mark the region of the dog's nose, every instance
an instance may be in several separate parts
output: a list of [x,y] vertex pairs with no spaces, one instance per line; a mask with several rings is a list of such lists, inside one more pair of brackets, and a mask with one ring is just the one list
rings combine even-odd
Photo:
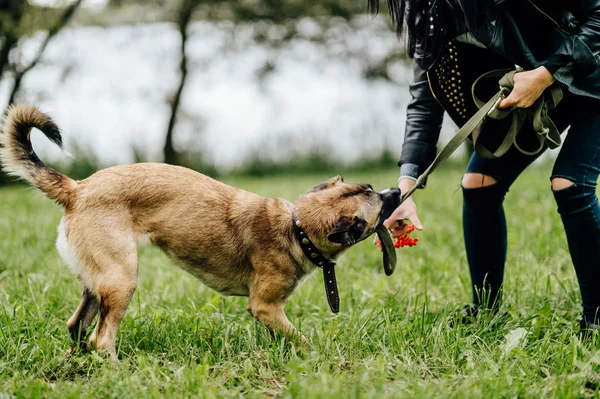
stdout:
[[400,192],[400,189],[397,187],[391,187],[386,189],[385,189],[380,192],[380,194],[387,194],[391,192]]
[[391,187],[379,193],[381,197],[383,203],[381,212],[381,216],[380,224],[391,215],[396,208],[400,205],[401,197],[401,193],[399,187]]
[[397,187],[391,187],[380,192],[380,196],[381,195],[383,200],[386,201],[391,201],[389,200],[397,201],[399,202],[401,195],[400,189]]

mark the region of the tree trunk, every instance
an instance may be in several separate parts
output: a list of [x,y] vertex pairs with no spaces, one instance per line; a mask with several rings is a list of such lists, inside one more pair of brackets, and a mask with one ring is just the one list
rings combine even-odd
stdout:
[[180,10],[179,19],[179,29],[181,36],[181,48],[180,77],[179,85],[171,103],[171,115],[169,120],[163,152],[164,158],[164,162],[170,164],[179,164],[179,155],[173,145],[173,136],[174,130],[177,120],[177,115],[180,107],[181,97],[186,81],[188,73],[188,61],[186,53],[187,33],[187,28],[191,19],[192,14],[198,2],[197,0],[184,0]]

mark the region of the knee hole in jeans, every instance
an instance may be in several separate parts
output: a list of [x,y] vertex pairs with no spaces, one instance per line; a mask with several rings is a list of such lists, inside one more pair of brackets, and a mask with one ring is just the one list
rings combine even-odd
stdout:
[[563,190],[572,186],[576,183],[568,179],[560,177],[555,177],[551,179],[552,190],[554,191],[558,191]]
[[497,183],[497,181],[494,177],[479,173],[473,173],[469,172],[464,174],[462,181],[462,187],[468,189],[473,189],[491,186]]

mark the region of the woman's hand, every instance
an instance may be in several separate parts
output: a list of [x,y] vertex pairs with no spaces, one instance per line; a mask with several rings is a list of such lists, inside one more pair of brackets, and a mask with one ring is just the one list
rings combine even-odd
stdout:
[[540,97],[544,90],[554,82],[554,78],[550,72],[543,66],[529,71],[515,73],[513,78],[514,88],[508,96],[499,103],[499,108],[506,108],[510,107],[525,108],[529,107]]
[[[407,220],[418,230],[422,230],[423,228],[421,223],[417,215],[417,208],[413,198],[414,195],[405,200],[392,214],[384,223],[385,227],[390,230],[391,234],[394,239],[405,234],[408,227],[408,224],[404,221]],[[400,192],[406,192],[415,185],[415,181],[410,179],[402,179],[399,184]],[[382,248],[381,243],[377,235],[376,237],[375,235],[374,244],[378,246],[381,251]]]

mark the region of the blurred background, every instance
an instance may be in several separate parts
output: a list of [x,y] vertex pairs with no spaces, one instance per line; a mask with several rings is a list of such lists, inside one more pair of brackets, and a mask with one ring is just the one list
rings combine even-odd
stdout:
[[[384,3],[378,15],[368,14],[367,0],[232,0],[0,0],[0,103],[3,110],[11,102],[28,102],[49,113],[62,128],[69,157],[52,147],[40,133],[33,136],[34,146],[42,159],[74,177],[84,178],[100,167],[142,161],[155,161],[184,165],[215,177],[226,174],[265,175],[396,168],[404,133],[405,109],[409,100],[410,62],[405,55],[403,43],[392,30]],[[447,120],[442,133],[446,138],[456,130]]]

